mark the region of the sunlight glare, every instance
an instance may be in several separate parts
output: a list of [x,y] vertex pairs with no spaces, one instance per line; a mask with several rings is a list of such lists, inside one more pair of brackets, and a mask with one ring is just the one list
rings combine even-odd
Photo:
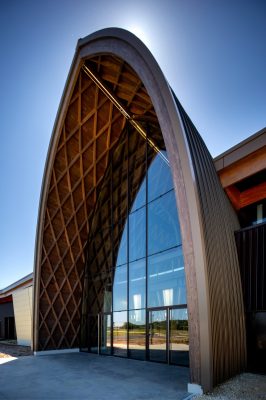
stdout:
[[149,48],[150,48],[151,43],[149,38],[147,34],[141,26],[137,25],[131,25],[126,28],[135,35]]

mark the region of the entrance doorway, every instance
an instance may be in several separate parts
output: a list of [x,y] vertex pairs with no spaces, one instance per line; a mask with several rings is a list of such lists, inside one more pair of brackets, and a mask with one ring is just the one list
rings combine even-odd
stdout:
[[16,338],[15,327],[15,320],[13,316],[11,317],[5,317],[5,339],[14,339]]
[[[186,312],[185,308],[173,307],[150,308],[146,310],[146,316],[137,315],[138,319],[141,323],[137,325],[131,323],[127,324],[127,313],[119,313],[119,319],[115,313],[99,313],[97,317],[92,317],[90,326],[91,330],[89,337],[89,352],[105,355],[111,355],[151,361],[184,366],[189,366],[189,360],[188,327]],[[95,324],[92,330],[93,324]]]
[[164,362],[164,363],[188,366],[189,363],[188,358],[188,333],[187,324],[182,317],[183,309],[170,307],[163,307],[165,308],[148,309],[148,359],[151,361]]

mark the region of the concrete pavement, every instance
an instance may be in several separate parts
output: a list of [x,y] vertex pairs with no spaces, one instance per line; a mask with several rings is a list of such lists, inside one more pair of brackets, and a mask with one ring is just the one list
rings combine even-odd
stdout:
[[162,364],[125,359],[114,357],[107,357],[84,353],[74,353],[36,357],[32,356],[22,357],[4,364],[0,365],[0,400],[7,400],[49,400],[76,400],[119,400],[123,399],[130,400],[180,400],[189,395],[186,390],[189,377],[189,369]]

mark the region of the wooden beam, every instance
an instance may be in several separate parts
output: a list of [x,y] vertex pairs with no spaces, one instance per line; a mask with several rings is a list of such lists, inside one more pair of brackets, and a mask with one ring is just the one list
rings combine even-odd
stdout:
[[234,185],[228,186],[230,187],[225,188],[225,190],[235,210],[238,210],[252,204],[254,204],[262,200],[266,199],[266,182],[264,182],[260,184],[253,187],[242,192],[240,192]]
[[242,208],[247,206],[251,204],[257,203],[259,201],[266,199],[266,182],[263,182],[263,183],[241,192],[240,199],[240,207]]
[[263,146],[262,148],[254,152],[246,157],[227,167],[220,171],[219,175],[222,186],[225,188],[238,182],[266,168],[266,146]]
[[239,210],[240,208],[240,195],[241,195],[239,190],[233,185],[231,186],[226,188],[225,190],[233,206],[236,210]]

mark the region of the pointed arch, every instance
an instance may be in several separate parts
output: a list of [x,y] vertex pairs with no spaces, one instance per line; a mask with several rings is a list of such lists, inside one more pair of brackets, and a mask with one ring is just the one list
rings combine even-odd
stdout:
[[34,320],[33,345],[34,351],[77,347],[80,322],[80,307],[84,265],[84,252],[89,232],[88,220],[96,202],[99,187],[107,166],[110,152],[119,138],[127,120],[135,124],[134,116],[150,119],[162,133],[169,157],[180,220],[186,276],[189,320],[191,382],[199,383],[206,390],[241,370],[245,364],[245,334],[242,295],[234,237],[234,232],[238,227],[237,219],[222,189],[209,153],[198,133],[172,92],[156,61],[142,42],[129,32],[119,29],[107,29],[95,33],[79,41],[66,84],[56,119],[48,152],[41,193],[36,237],[34,279]]

